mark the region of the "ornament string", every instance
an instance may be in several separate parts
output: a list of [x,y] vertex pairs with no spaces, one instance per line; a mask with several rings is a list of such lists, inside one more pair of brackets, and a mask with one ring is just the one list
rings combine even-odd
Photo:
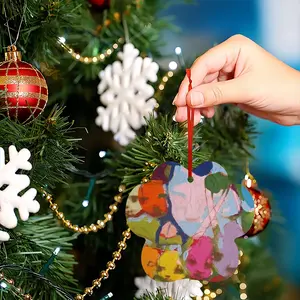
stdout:
[[[193,152],[192,154],[193,148],[193,135],[194,115],[194,109],[187,106],[187,112],[188,132],[188,181],[191,182],[193,181],[192,173],[193,165]],[[191,70],[187,68],[186,73],[189,81],[189,85],[188,90],[191,91],[192,89],[192,87]]]
[[6,23],[4,24],[7,28],[8,29],[8,33],[10,41],[10,45],[14,44],[12,43],[12,39],[10,30],[9,26],[9,22],[6,11],[5,4],[4,6],[4,14],[6,19]]
[[126,19],[123,13],[122,17],[122,21],[124,30],[124,34],[126,43],[129,43],[130,42],[129,35],[129,31]]
[[9,19],[8,19],[5,6],[3,7],[4,11],[4,14],[6,19],[6,23],[4,24],[7,28],[8,29],[8,33],[10,41],[10,45],[16,45],[17,41],[18,41],[21,29],[21,28],[24,18],[27,6],[27,1],[25,1],[24,4],[24,9],[21,18],[19,26],[16,37],[14,42],[12,42],[12,38],[10,29],[9,24]]

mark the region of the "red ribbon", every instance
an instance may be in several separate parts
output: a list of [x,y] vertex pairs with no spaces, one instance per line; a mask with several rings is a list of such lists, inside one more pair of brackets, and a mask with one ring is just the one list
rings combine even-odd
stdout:
[[[188,178],[190,182],[192,179],[193,161],[193,157],[192,153],[193,149],[193,137],[194,117],[194,109],[187,106],[187,113],[188,133]],[[189,80],[189,84],[188,91],[192,91],[192,87],[191,70],[187,68],[186,73]]]

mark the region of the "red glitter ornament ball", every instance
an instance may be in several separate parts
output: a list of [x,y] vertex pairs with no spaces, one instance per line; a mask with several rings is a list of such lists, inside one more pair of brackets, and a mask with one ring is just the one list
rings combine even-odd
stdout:
[[249,188],[249,184],[245,184],[246,187],[250,193],[254,201],[254,219],[252,225],[250,229],[245,235],[245,237],[251,237],[255,236],[265,230],[270,221],[271,217],[271,208],[269,200],[263,193],[256,189],[257,187],[255,179],[254,181],[253,179],[252,183]]
[[5,61],[0,64],[0,90],[5,91],[5,95],[0,97],[0,105],[6,109],[8,117],[24,123],[32,120],[38,117],[38,116],[44,109],[48,100],[48,89],[47,84],[41,72],[28,63],[21,61],[21,54],[17,50],[15,46],[8,47],[8,51],[5,55]]

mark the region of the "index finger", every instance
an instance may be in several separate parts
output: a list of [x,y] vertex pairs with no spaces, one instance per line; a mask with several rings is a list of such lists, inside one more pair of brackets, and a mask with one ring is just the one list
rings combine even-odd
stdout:
[[[193,88],[203,83],[204,80],[207,75],[218,72],[224,69],[229,72],[233,72],[239,53],[240,46],[233,46],[237,43],[232,44],[232,38],[222,43],[209,50],[204,54],[195,60],[191,68],[191,72],[193,83]],[[179,91],[173,103],[177,106],[186,106],[186,98],[188,91],[189,81],[186,75],[180,86]]]

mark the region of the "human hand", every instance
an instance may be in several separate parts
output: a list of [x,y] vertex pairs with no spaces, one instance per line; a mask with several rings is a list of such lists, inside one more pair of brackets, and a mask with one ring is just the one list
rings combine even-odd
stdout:
[[174,100],[173,104],[177,106],[175,118],[179,123],[187,120],[187,105],[195,109],[195,122],[199,123],[201,115],[211,118],[214,114],[214,106],[227,103],[235,104],[243,110],[258,117],[265,119],[284,125],[293,125],[300,124],[300,73],[279,60],[249,39],[241,35],[237,35],[230,38],[226,41],[210,50],[196,60],[191,68],[191,75],[193,83],[193,89],[188,93],[189,79],[185,77]]

